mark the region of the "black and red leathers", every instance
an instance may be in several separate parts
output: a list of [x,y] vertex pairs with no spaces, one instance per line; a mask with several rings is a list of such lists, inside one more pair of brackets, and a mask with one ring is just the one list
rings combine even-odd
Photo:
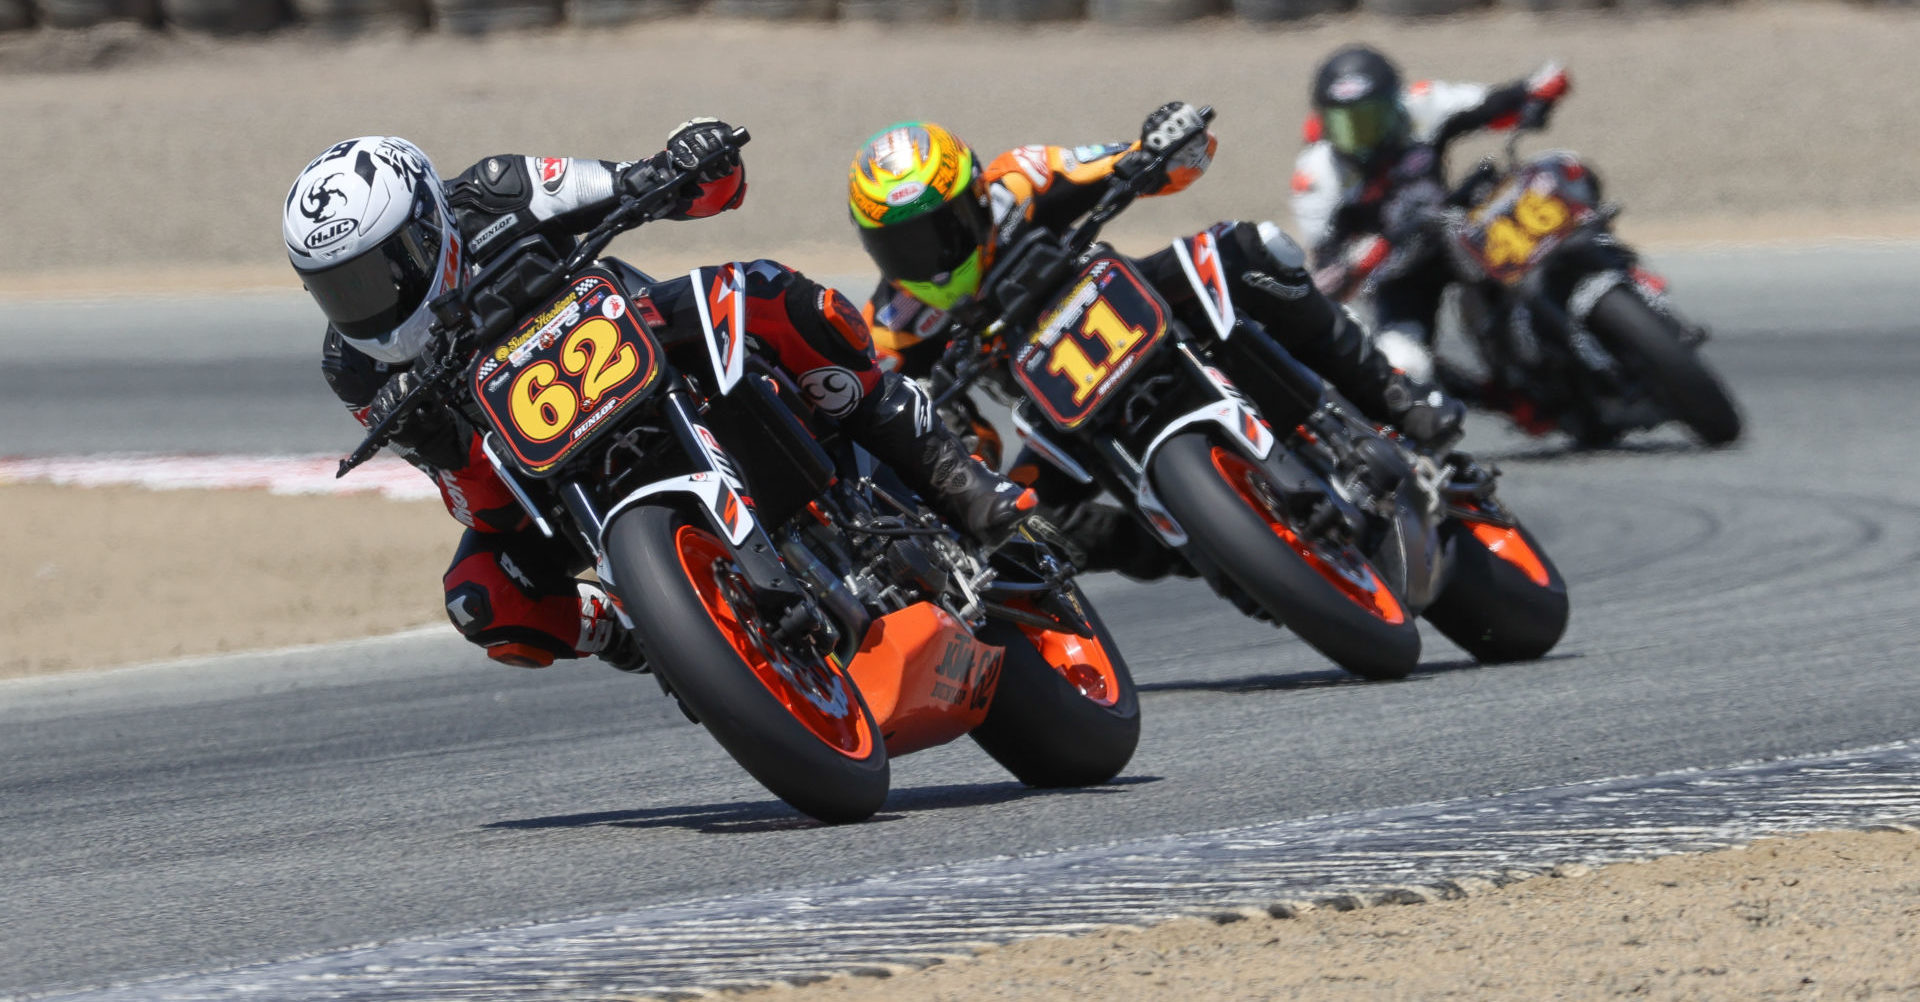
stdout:
[[[607,650],[616,630],[610,603],[598,585],[574,578],[581,571],[571,551],[539,533],[481,453],[479,434],[451,410],[408,419],[393,441],[394,449],[437,481],[447,510],[468,529],[444,578],[448,615],[460,632],[502,663],[537,666]],[[914,486],[977,500],[1004,483],[982,471],[941,466],[942,449],[914,427],[916,387],[877,368],[867,324],[843,296],[774,261],[746,263],[748,345],[793,376],[826,412]],[[619,185],[641,187],[670,166],[663,155],[636,164],[618,165],[592,160],[498,156],[478,162],[447,185],[447,195],[472,268],[529,234],[565,240],[597,223],[613,205]],[[364,424],[378,417],[382,399],[397,398],[409,379],[408,366],[377,362],[328,329],[322,365],[330,386]],[[655,282],[634,271],[626,277],[633,302],[669,355],[706,350],[690,277]],[[738,205],[745,190],[744,168],[703,182],[669,217],[685,220],[711,215]],[[958,452],[958,444],[948,434],[946,452]]]

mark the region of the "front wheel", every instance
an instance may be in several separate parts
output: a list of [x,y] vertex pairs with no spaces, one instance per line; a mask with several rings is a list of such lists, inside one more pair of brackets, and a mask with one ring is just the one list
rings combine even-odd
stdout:
[[874,814],[886,799],[890,781],[887,753],[871,714],[846,671],[812,652],[791,649],[774,639],[759,620],[751,588],[727,544],[704,524],[665,507],[639,506],[619,516],[606,531],[606,552],[617,590],[653,670],[738,763],[771,792],[800,811],[827,823],[857,822]]
[[1092,638],[993,619],[974,634],[978,640],[1005,648],[999,682],[985,721],[970,734],[985,751],[1024,784],[1035,787],[1069,787],[1101,784],[1117,775],[1130,760],[1139,740],[1140,724],[1138,694],[1129,671],[1106,627],[1082,595],[1077,596],[1093,630]]
[[1570,614],[1566,583],[1538,541],[1524,528],[1450,518],[1440,527],[1441,539],[1452,555],[1449,576],[1440,597],[1422,613],[1441,632],[1483,664],[1539,659],[1552,649],[1563,635]]
[[1153,458],[1149,473],[1158,497],[1188,535],[1192,545],[1278,621],[1344,669],[1370,679],[1404,678],[1418,663],[1420,640],[1416,622],[1365,556],[1350,545],[1336,545],[1301,535],[1281,512],[1277,496],[1264,469],[1232,449],[1217,444],[1205,434],[1195,431],[1173,435]]
[[1743,428],[1740,415],[1729,392],[1692,347],[1687,346],[1675,321],[1657,311],[1628,286],[1618,285],[1601,295],[1587,319],[1588,329],[1624,366],[1651,385],[1671,416],[1684,423],[1704,444],[1716,446],[1735,441]]

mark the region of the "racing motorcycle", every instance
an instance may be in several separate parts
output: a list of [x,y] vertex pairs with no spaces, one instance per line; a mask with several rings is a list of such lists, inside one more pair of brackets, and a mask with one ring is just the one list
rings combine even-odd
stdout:
[[1411,221],[1405,234],[1356,242],[1322,287],[1349,298],[1381,278],[1416,267],[1447,267],[1458,290],[1459,324],[1487,372],[1487,380],[1473,379],[1442,359],[1434,364],[1441,386],[1470,403],[1509,413],[1522,428],[1537,434],[1558,427],[1586,447],[1606,447],[1628,432],[1678,420],[1706,445],[1722,445],[1738,439],[1743,422],[1732,396],[1698,352],[1708,333],[1675,311],[1663,279],[1641,266],[1638,255],[1611,232],[1620,206],[1602,201],[1598,177],[1571,151],[1549,151],[1522,161],[1517,152],[1518,128],[1506,143],[1504,165],[1485,159],[1439,204],[1387,211]]
[[1036,227],[1003,251],[974,302],[948,321],[949,348],[934,377],[942,405],[976,383],[1011,404],[1014,428],[1037,455],[1079,482],[1101,486],[1240,609],[1288,628],[1347,671],[1375,680],[1403,677],[1417,665],[1421,615],[1482,662],[1536,659],[1557,644],[1569,615],[1565,584],[1538,542],[1494,495],[1494,476],[1460,453],[1437,462],[1412,450],[1398,435],[1368,422],[1234,306],[1211,231],[1174,244],[1198,304],[1181,317],[1127,259],[1097,240],[1101,227],[1135,200],[1173,152],[1204,133],[1203,123],[1124,177],[1114,176],[1094,207],[1068,235]]
[[888,793],[891,758],[968,736],[1025,784],[1047,787],[1104,783],[1129,762],[1140,732],[1137,690],[1110,634],[1051,549],[1022,534],[990,552],[948,526],[887,469],[810,410],[796,384],[746,350],[746,267],[737,263],[693,272],[705,343],[664,350],[633,299],[655,281],[619,259],[598,257],[614,236],[656,218],[707,160],[675,182],[626,198],[570,250],[537,235],[523,239],[432,305],[437,322],[418,386],[341,462],[341,476],[382,448],[392,428],[418,407],[452,405],[483,430],[483,453],[539,529],[594,567],[645,658],[641,666],[757,780],[786,803],[826,823],[856,821],[874,814]]

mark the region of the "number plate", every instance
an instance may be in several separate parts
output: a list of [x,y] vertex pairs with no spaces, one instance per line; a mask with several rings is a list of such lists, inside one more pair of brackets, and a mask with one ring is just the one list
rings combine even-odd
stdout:
[[1557,188],[1557,176],[1550,170],[1530,170],[1504,184],[1472,213],[1461,240],[1490,277],[1509,283],[1517,282],[1585,216],[1585,207],[1563,198]]
[[538,310],[508,338],[482,355],[470,374],[474,396],[515,460],[529,475],[544,476],[575,450],[614,423],[613,418],[649,390],[658,375],[659,348],[613,276],[596,267],[582,272],[567,289]]
[[1012,369],[1016,379],[1055,426],[1068,431],[1086,422],[1163,339],[1168,329],[1164,304],[1130,265],[1116,256],[1102,256],[1087,264],[1066,294],[1041,317],[1032,338],[1015,353]]

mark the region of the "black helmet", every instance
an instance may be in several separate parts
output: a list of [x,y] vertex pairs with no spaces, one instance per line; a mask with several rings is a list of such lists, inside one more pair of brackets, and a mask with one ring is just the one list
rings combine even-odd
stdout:
[[1339,155],[1364,165],[1380,152],[1404,144],[1408,128],[1407,117],[1401,103],[1401,77],[1396,65],[1371,47],[1355,45],[1338,50],[1322,64],[1314,80],[1311,101],[1321,118],[1324,136]]

